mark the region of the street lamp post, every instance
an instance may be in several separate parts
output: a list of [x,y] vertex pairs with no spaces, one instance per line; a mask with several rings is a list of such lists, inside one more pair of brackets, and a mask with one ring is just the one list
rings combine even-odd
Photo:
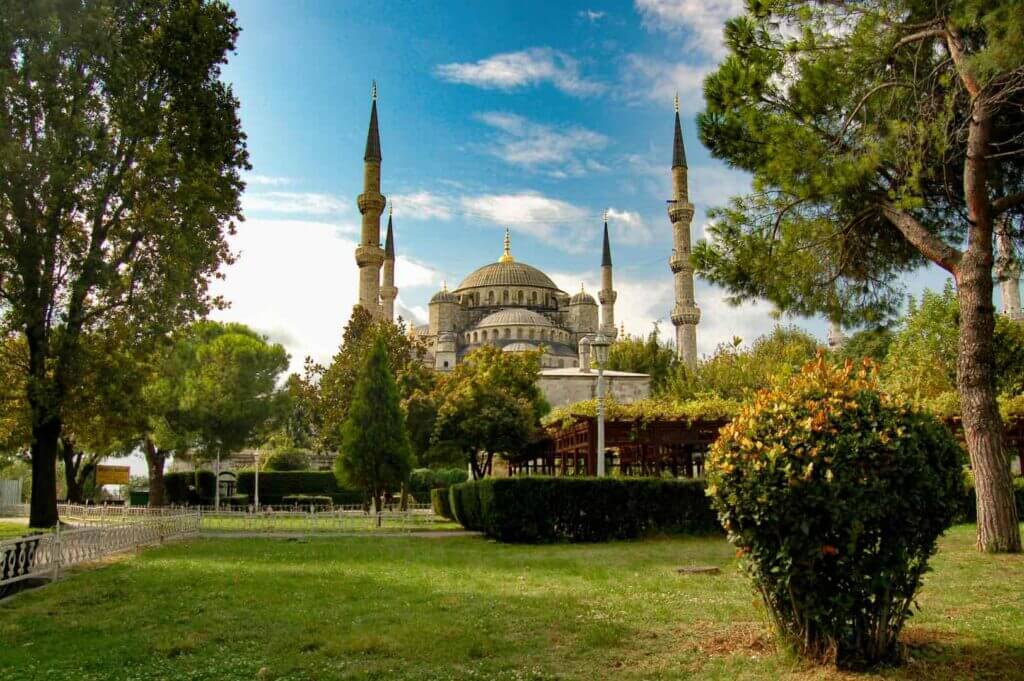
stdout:
[[254,507],[256,511],[259,511],[259,482],[260,460],[260,454],[259,450],[255,450],[254,453],[255,480],[254,489]]
[[604,420],[605,394],[603,372],[606,361],[607,363],[610,340],[600,332],[591,340],[590,347],[595,356],[598,369],[597,388],[597,477],[605,477],[605,445]]

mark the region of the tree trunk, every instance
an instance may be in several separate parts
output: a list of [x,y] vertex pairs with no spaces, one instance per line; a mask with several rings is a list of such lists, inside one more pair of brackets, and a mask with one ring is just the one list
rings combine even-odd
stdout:
[[79,475],[83,458],[81,454],[76,455],[73,445],[65,439],[60,442],[60,455],[64,465],[64,469],[66,488],[66,502],[79,504],[83,503],[84,477]]
[[975,480],[977,512],[977,547],[984,552],[1021,552],[1021,540],[1008,457],[1003,445],[1003,428],[996,399],[993,338],[995,319],[992,297],[992,263],[991,248],[987,253],[980,249],[968,249],[959,265],[958,294],[961,315],[958,354],[958,384],[964,433]]
[[62,424],[58,418],[52,417],[40,422],[33,419],[31,454],[32,464],[32,490],[29,525],[34,528],[47,528],[55,526],[58,522],[56,491],[57,480],[56,471],[57,452]]
[[166,458],[166,452],[157,448],[150,438],[146,437],[143,443],[148,472],[149,490],[148,507],[153,508],[163,507],[166,503],[166,498],[164,482],[164,469]]

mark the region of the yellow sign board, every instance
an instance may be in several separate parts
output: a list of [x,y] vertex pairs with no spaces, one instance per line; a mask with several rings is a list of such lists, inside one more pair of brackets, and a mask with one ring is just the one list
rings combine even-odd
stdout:
[[128,485],[130,476],[130,466],[97,465],[96,470],[96,485],[100,486],[107,485]]

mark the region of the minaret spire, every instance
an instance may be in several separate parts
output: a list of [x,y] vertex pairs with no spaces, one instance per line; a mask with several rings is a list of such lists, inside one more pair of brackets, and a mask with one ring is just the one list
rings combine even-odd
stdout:
[[601,270],[601,288],[598,295],[601,306],[601,332],[613,340],[617,335],[617,331],[614,318],[614,304],[617,298],[617,293],[613,288],[611,251],[610,246],[608,224],[608,210],[606,209],[604,215],[604,225]]
[[375,316],[383,313],[380,297],[380,277],[385,255],[380,246],[380,218],[387,200],[380,192],[381,156],[376,101],[377,91],[375,81],[372,88],[372,101],[366,148],[364,156],[364,191],[356,198],[362,218],[360,243],[356,250],[355,257],[359,272],[359,305]]
[[510,263],[515,261],[511,254],[510,231],[506,226],[504,240],[504,251],[499,260],[500,263]]
[[678,94],[675,101],[675,113],[672,168],[673,198],[668,201],[668,212],[673,228],[673,251],[669,263],[674,276],[675,302],[671,316],[672,322],[676,329],[676,351],[678,357],[690,371],[695,370],[697,362],[696,327],[700,320],[700,311],[695,302],[693,268],[690,261],[691,249],[691,224],[695,209],[688,199],[688,175],[679,112]]
[[393,228],[393,203],[389,207],[388,222],[385,243],[382,276],[382,285],[380,291],[383,318],[394,321],[394,306],[398,291],[394,284],[395,270],[395,254]]

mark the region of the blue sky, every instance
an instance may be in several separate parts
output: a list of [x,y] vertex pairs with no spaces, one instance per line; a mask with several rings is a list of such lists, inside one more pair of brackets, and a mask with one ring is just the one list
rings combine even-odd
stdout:
[[[238,94],[253,167],[243,204],[247,219],[232,242],[240,257],[215,288],[233,304],[218,316],[245,322],[286,344],[297,369],[306,354],[326,361],[336,348],[357,292],[353,252],[359,218],[354,198],[362,191],[362,166],[372,78],[378,81],[383,160],[382,190],[394,206],[400,311],[424,322],[428,297],[446,281],[453,287],[466,273],[499,257],[504,226],[513,230],[513,255],[548,272],[565,290],[597,290],[602,212],[610,208],[616,288],[620,291],[616,314],[630,333],[646,333],[657,319],[669,334],[671,229],[664,208],[669,194],[673,93],[681,95],[694,216],[693,239],[702,237],[706,209],[749,187],[745,176],[710,158],[695,136],[694,113],[703,107],[700,82],[722,55],[721,24],[740,7],[735,0],[640,0],[614,3],[526,2],[443,3],[234,1],[243,32],[224,75]],[[751,340],[774,325],[770,305],[757,301],[731,309],[720,290],[698,281],[697,297],[704,314],[698,333],[701,354],[735,335]],[[908,282],[908,290],[941,286],[943,276],[930,271]],[[821,320],[791,320],[824,338]]]

